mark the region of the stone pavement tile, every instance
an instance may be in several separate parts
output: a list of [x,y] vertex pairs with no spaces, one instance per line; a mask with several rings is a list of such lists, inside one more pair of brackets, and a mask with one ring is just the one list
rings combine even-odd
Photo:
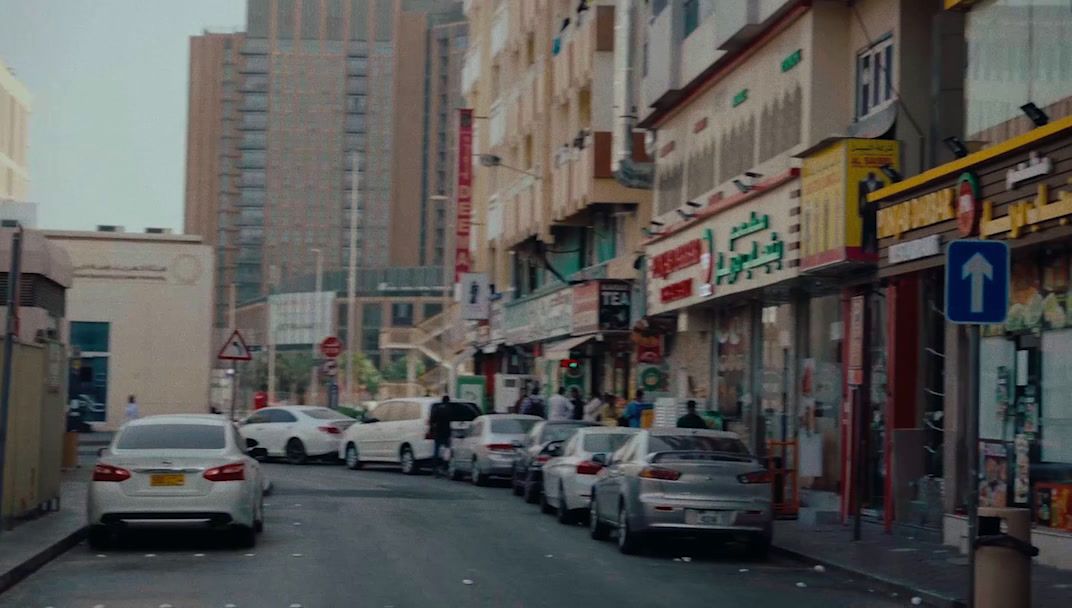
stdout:
[[[874,579],[895,586],[914,591],[933,603],[957,605],[964,600],[968,578],[967,558],[951,547],[908,537],[885,534],[879,526],[871,524],[863,526],[861,541],[853,542],[851,525],[825,525],[805,528],[793,521],[782,521],[775,524],[774,543],[776,547],[801,557]],[[1037,608],[1068,607],[1072,588],[1065,585],[1072,579],[1068,572],[1037,565],[1032,570],[1032,606]]]
[[85,525],[85,500],[87,488],[88,471],[78,470],[72,475],[64,474],[61,489],[60,507],[58,511],[47,513],[31,520],[20,522],[11,530],[0,533],[0,592],[5,590],[81,540]]

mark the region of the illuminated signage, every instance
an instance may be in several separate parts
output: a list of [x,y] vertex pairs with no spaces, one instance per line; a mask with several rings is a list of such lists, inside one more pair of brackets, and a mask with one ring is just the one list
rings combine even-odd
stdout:
[[935,224],[944,221],[956,218],[954,203],[956,195],[956,188],[950,187],[914,198],[902,203],[878,211],[878,234],[879,238],[894,237],[900,238],[903,233]]
[[1039,184],[1034,198],[1011,204],[1007,215],[993,220],[993,203],[987,200],[983,205],[982,218],[980,222],[980,233],[983,238],[1008,233],[1008,238],[1015,239],[1023,235],[1024,229],[1037,230],[1036,224],[1050,220],[1061,218],[1072,214],[1072,192],[1065,190],[1058,193],[1058,201],[1049,203],[1049,187],[1045,184]]
[[687,298],[693,295],[693,278],[688,278],[662,287],[660,291],[660,299],[662,303],[667,303],[682,299]]
[[665,278],[675,272],[700,263],[702,250],[702,244],[700,239],[695,239],[673,249],[655,256],[652,261],[652,271],[654,276],[658,278]]

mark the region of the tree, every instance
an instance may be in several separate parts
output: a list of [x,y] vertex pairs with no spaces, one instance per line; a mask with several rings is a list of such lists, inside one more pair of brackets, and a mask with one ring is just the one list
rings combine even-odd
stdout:
[[[382,374],[385,381],[392,382],[403,382],[407,380],[407,358],[403,357],[387,364],[384,368]],[[416,372],[415,377],[419,378],[425,372],[425,365],[423,361],[419,359],[416,362]]]

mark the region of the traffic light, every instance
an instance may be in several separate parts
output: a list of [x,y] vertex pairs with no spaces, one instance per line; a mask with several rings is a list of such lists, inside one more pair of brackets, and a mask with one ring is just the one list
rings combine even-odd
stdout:
[[576,359],[564,359],[560,361],[560,367],[570,369],[576,369],[580,367],[580,362]]

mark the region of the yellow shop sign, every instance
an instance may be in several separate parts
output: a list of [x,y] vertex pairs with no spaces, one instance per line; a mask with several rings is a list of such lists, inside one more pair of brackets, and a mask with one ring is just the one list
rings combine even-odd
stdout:
[[935,224],[943,221],[955,219],[956,215],[955,205],[956,189],[951,187],[914,198],[899,204],[879,210],[877,220],[879,238],[895,237],[899,238],[906,232]]
[[[984,202],[982,217],[980,223],[980,235],[985,238],[1008,233],[1006,238],[1015,239],[1023,235],[1025,228],[1032,232],[1039,231],[1039,223],[1060,218],[1060,223],[1065,226],[1069,221],[1066,216],[1072,215],[1072,192],[1065,190],[1059,192],[1057,201],[1049,203],[1049,187],[1045,184],[1038,184],[1035,198],[1009,204],[1007,216],[993,219],[993,203],[989,201]],[[1072,185],[1071,178],[1068,185]]]

